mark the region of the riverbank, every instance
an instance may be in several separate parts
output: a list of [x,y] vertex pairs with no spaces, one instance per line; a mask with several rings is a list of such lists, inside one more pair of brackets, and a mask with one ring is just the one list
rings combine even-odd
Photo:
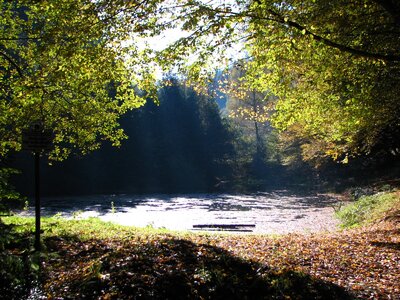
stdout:
[[[1,294],[9,299],[21,299],[30,291],[34,293],[37,299],[61,298],[127,299],[131,298],[148,299],[259,299],[263,298],[272,299],[342,299],[363,298],[396,299],[400,293],[400,234],[395,205],[371,225],[330,233],[318,234],[288,234],[279,236],[259,235],[229,235],[165,231],[152,228],[140,229],[101,222],[97,219],[77,220],[67,220],[60,218],[44,218],[43,223],[43,253],[39,256],[31,252],[33,224],[33,218],[10,217],[3,218],[1,244],[2,252]],[[32,283],[37,279],[39,283],[37,290],[32,290]]]

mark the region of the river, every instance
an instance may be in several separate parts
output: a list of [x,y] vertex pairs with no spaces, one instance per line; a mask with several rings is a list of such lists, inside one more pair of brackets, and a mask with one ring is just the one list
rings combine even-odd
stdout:
[[[209,194],[175,195],[109,195],[62,197],[47,197],[42,199],[41,215],[50,216],[58,213],[67,218],[78,218],[97,217],[105,221],[109,221],[124,225],[143,227],[150,226],[157,228],[163,227],[174,230],[192,230],[201,225],[219,225],[223,224],[229,226],[237,224],[249,225],[248,230],[255,233],[276,234],[299,232],[318,232],[331,231],[337,228],[338,222],[334,217],[334,206],[339,200],[333,196],[317,194],[299,194],[283,190],[279,191],[248,194]],[[21,215],[34,215],[34,208],[30,207],[28,211],[22,212]]]

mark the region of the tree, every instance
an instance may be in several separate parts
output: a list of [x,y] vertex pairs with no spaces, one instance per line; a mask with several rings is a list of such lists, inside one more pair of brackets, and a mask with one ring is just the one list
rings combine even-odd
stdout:
[[125,136],[118,124],[119,116],[128,110],[142,106],[147,98],[151,98],[155,91],[154,78],[147,63],[146,51],[140,49],[132,40],[134,34],[138,35],[146,30],[141,24],[146,15],[146,10],[153,8],[151,1],[134,2],[118,1],[91,1],[87,0],[69,1],[1,1],[0,42],[0,155],[4,157],[8,151],[21,149],[21,132],[35,122],[39,122],[55,133],[54,148],[51,157],[61,159],[67,157],[73,148],[85,153],[98,148],[102,140],[107,140],[117,146]]
[[[286,8],[280,9],[278,13],[271,11],[271,16],[280,17],[282,22],[280,26],[286,26],[290,28],[283,37],[277,40],[269,37],[258,39],[253,48],[254,61],[273,59],[275,63],[269,63],[265,67],[271,71],[266,74],[265,81],[280,99],[276,106],[277,112],[272,121],[276,127],[287,131],[304,140],[302,145],[303,157],[308,160],[318,160],[322,157],[327,156],[342,160],[357,154],[368,154],[378,144],[382,132],[388,133],[393,144],[396,139],[395,131],[389,132],[388,127],[397,123],[399,115],[398,97],[391,86],[400,79],[397,75],[399,64],[396,55],[398,47],[398,32],[389,13],[374,2],[362,1],[349,4],[342,1],[328,3],[304,3],[296,12]],[[260,19],[252,25],[258,29],[266,24]],[[265,57],[260,51],[268,45],[270,49]],[[256,10],[266,8],[261,4]],[[387,72],[395,76],[390,78]],[[325,20],[321,15],[328,16]],[[292,3],[298,5],[302,3]]]
[[180,58],[184,55],[197,58],[195,63],[182,62],[179,66],[194,80],[203,80],[209,78],[210,69],[215,68],[215,62],[227,62],[222,54],[230,45],[241,42],[248,57],[247,80],[257,87],[258,92],[270,91],[278,97],[271,123],[282,132],[300,139],[304,159],[315,162],[328,157],[338,160],[345,161],[352,156],[383,152],[398,155],[400,147],[398,139],[400,112],[400,103],[397,89],[400,79],[400,35],[399,26],[400,4],[396,1],[387,0],[327,1],[306,1],[302,0],[280,1],[261,0],[253,1],[238,0],[230,2],[176,1],[178,9],[174,16],[190,34],[162,52],[161,58]]
[[[273,97],[268,93],[260,93],[253,83],[246,80],[246,72],[244,67],[236,67],[230,70],[229,83],[225,89],[228,95],[227,109],[229,113],[230,117],[241,120],[244,123],[251,127],[255,138],[255,157],[261,157],[265,155],[265,145],[264,138],[265,130],[261,127],[266,127],[273,102]],[[243,61],[242,65],[246,63]]]
[[219,111],[214,99],[198,94],[192,89],[175,78],[167,78],[168,84],[159,90],[159,106],[149,103],[142,109],[131,113],[132,117],[124,122],[127,132],[133,139],[126,142],[126,165],[132,170],[123,172],[128,174],[135,170],[140,176],[141,184],[131,183],[148,192],[155,192],[159,191],[168,192],[187,192],[210,191],[214,189],[216,184],[230,175],[228,162],[233,150],[231,134],[221,118]]
[[[354,155],[382,152],[398,155],[400,147],[398,139],[400,108],[397,90],[400,78],[399,29],[400,4],[395,0],[317,1],[305,0],[276,1],[270,0],[203,1],[197,0],[94,1],[84,0],[74,1],[60,0],[35,2],[27,1],[2,1],[0,28],[2,33],[0,37],[0,110],[0,152],[3,156],[10,149],[20,149],[22,131],[33,121],[39,121],[55,132],[55,148],[51,156],[64,158],[74,147],[84,152],[98,148],[103,139],[118,145],[125,136],[118,126],[118,117],[127,110],[141,106],[146,98],[155,97],[156,87],[152,73],[155,59],[165,71],[175,65],[187,77],[188,83],[202,82],[207,89],[217,66],[225,65],[229,68],[237,61],[228,50],[231,45],[242,45],[246,63],[246,78],[256,93],[271,93],[278,97],[270,121],[280,131],[300,141],[304,159],[315,161],[329,157],[343,161]],[[184,36],[157,54],[140,46],[137,41],[144,36],[157,36],[172,28],[179,28],[187,32]]]
[[8,168],[0,168],[0,213],[6,212],[8,211],[10,207],[22,206],[22,199],[20,195],[17,191],[15,191],[14,187],[9,184],[9,176],[16,172],[15,170]]
[[[143,107],[128,112],[121,117],[121,126],[129,137],[118,149],[107,144],[100,149],[84,156],[76,155],[62,162],[56,162],[42,169],[42,177],[46,184],[41,191],[45,194],[55,195],[75,194],[79,195],[99,193],[109,194],[122,193],[149,193],[204,192],[225,189],[231,182],[231,157],[234,156],[232,144],[233,138],[228,126],[221,117],[214,99],[200,95],[174,78],[169,78],[169,85],[159,90],[159,102],[148,101]],[[19,191],[28,194],[32,191],[26,188],[26,183],[29,179],[30,161],[22,162],[23,157],[15,161],[23,172],[16,182]]]

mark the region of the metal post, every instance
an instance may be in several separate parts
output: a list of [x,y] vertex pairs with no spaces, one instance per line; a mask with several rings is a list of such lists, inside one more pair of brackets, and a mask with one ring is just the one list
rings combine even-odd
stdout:
[[35,248],[36,252],[41,250],[40,239],[40,205],[40,154],[37,150],[34,155],[35,157]]

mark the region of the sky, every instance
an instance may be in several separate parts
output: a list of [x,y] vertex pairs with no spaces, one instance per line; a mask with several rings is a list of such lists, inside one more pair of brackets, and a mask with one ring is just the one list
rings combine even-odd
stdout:
[[[134,40],[139,49],[145,49],[146,46],[155,51],[162,51],[170,45],[177,41],[181,38],[189,36],[191,32],[181,30],[180,28],[175,28],[171,29],[168,29],[158,36],[143,38],[135,38]],[[246,56],[246,54],[243,50],[243,44],[239,42],[231,46],[231,48],[226,51],[227,58],[231,61],[236,60],[242,58]],[[234,7],[237,7],[236,0],[203,0],[206,4],[215,7],[221,5],[221,4],[229,6],[234,10]],[[156,78],[161,79],[163,74],[160,68],[156,67]],[[194,62],[196,57],[195,53],[188,58],[189,63]],[[216,65],[216,68],[224,68],[220,65]]]

